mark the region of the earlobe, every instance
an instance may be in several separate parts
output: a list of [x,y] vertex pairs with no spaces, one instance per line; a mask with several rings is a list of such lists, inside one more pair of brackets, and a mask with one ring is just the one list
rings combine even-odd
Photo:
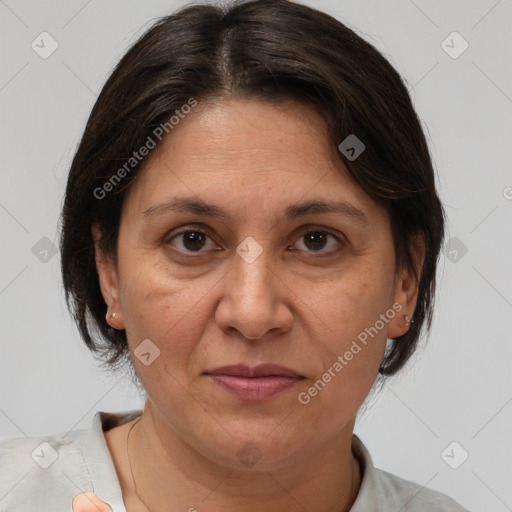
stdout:
[[394,307],[397,312],[395,316],[390,322],[388,332],[388,337],[394,339],[403,335],[410,329],[411,320],[416,304],[418,287],[414,284],[416,281],[409,276],[397,280],[394,302]]
[[108,308],[106,314],[105,318],[107,323],[112,327],[116,329],[120,330],[124,329],[124,325],[121,314],[116,311],[112,313],[110,312],[110,308]]
[[102,235],[99,226],[93,224],[91,230],[94,242],[95,261],[98,274],[99,282],[102,295],[107,306],[106,321],[111,327],[118,329],[124,329],[119,298],[117,279],[117,270],[112,260],[105,255],[100,246],[100,239]]
[[[398,313],[393,319],[390,323],[388,333],[388,337],[394,339],[399,337],[407,333],[410,328],[410,326],[413,321],[407,313]],[[401,312],[402,311],[406,308],[402,308]]]
[[388,334],[388,338],[396,338],[402,336],[409,330],[410,326],[413,321],[412,317],[417,303],[419,288],[419,283],[425,256],[425,245],[423,235],[418,235],[412,238],[410,247],[413,259],[413,264],[414,268],[403,268],[400,272],[396,282],[394,301],[402,307],[395,317],[390,323]]

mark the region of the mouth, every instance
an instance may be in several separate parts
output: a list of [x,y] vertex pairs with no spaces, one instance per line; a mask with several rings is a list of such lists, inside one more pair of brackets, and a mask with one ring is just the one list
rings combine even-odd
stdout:
[[244,400],[256,401],[267,400],[284,391],[290,388],[300,381],[304,379],[305,377],[288,368],[273,364],[263,364],[252,368],[243,364],[222,367],[207,371],[205,374],[226,391]]

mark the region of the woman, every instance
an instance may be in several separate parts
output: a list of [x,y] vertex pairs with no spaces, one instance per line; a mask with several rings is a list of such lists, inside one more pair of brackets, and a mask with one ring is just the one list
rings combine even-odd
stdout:
[[29,447],[41,470],[21,495],[9,491],[6,510],[58,509],[73,503],[74,510],[227,511],[465,511],[451,498],[375,468],[363,443],[353,432],[356,414],[375,384],[399,371],[414,352],[422,328],[430,328],[437,262],[445,224],[425,137],[402,80],[381,54],[347,27],[324,13],[286,0],[252,1],[221,7],[191,6],[158,21],[121,59],[96,102],[71,167],[62,214],[61,254],[65,295],[86,345],[114,369],[130,363],[148,396],[143,410],[122,414],[96,413],[91,431],[77,431],[46,439],[3,443],[2,460],[18,469]]

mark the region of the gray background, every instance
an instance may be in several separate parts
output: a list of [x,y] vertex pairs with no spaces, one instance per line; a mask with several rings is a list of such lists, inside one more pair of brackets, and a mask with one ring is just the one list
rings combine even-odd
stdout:
[[[439,176],[439,189],[449,217],[449,245],[441,258],[437,312],[430,340],[403,374],[389,382],[356,426],[356,432],[368,446],[376,465],[390,472],[447,493],[472,511],[512,511],[512,370],[512,285],[511,281],[512,231],[511,115],[512,111],[512,0],[451,1],[375,0],[333,1],[306,2],[339,18],[380,49],[408,82],[417,111],[424,122]],[[57,224],[68,168],[93,103],[110,71],[131,42],[156,18],[188,2],[160,1],[70,1],[0,0],[1,67],[0,72],[0,168],[1,176],[0,203],[0,327],[1,337],[0,378],[0,437],[35,436],[89,427],[95,411],[120,411],[142,407],[143,399],[127,379],[110,377],[101,370],[80,340],[65,307],[59,271],[60,255],[43,252],[58,242]],[[45,60],[30,45],[40,43],[42,31],[47,31],[60,46]],[[465,449],[470,457],[455,470],[447,464],[458,465]],[[470,46],[460,55],[464,42],[450,33],[457,31]],[[51,48],[49,39],[45,39],[45,50]],[[443,450],[455,440],[459,445]]]

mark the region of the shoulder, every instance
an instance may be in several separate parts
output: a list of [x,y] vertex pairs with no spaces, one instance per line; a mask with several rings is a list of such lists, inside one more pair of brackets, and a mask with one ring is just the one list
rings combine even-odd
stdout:
[[0,439],[0,512],[21,512],[71,510],[72,499],[78,494],[85,492],[94,492],[118,511],[123,512],[124,508],[121,489],[105,437],[104,431],[128,422],[141,414],[141,410],[131,410],[119,413],[99,411],[95,414],[90,428],[36,437],[20,437],[9,439]]
[[92,489],[92,485],[82,452],[80,443],[87,431],[77,430],[69,433],[35,437],[22,437],[0,440],[0,510],[5,511],[46,510],[45,503],[56,509],[66,510],[70,508],[71,501],[74,495]]
[[400,512],[469,512],[469,511],[447,495],[438,491],[433,490],[379,469],[374,468],[375,479],[378,484],[383,495],[388,496],[391,500],[395,500],[402,507]]
[[377,468],[373,464],[371,457],[366,447],[358,437],[353,435],[352,450],[360,463],[363,475],[359,493],[350,512],[379,512],[383,510],[401,512],[470,512],[445,494],[431,489]]

